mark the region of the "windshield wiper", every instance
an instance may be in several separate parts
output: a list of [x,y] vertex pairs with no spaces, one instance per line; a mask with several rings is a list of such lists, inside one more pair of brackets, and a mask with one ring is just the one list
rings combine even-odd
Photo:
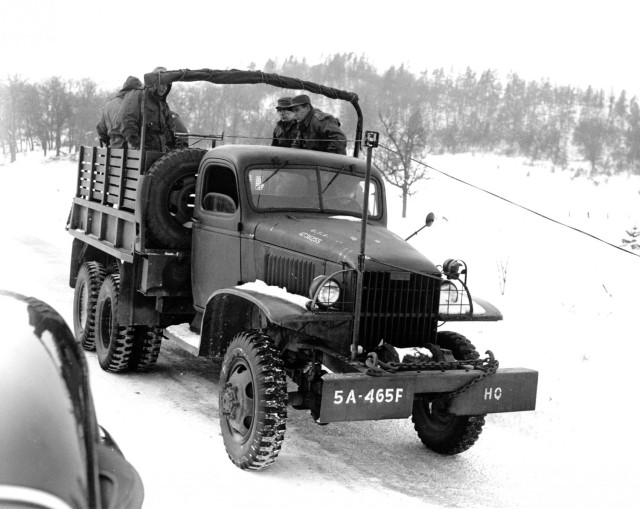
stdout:
[[339,174],[337,171],[325,187],[321,192],[321,195],[323,195],[326,191],[336,179],[339,175]]
[[272,178],[285,166],[288,164],[288,161],[284,161],[268,178],[261,183],[263,186]]
[[[283,168],[288,164],[288,160],[286,160],[268,177],[260,184],[264,189],[264,185],[272,178]],[[258,207],[262,194],[259,194],[257,199],[256,202],[256,207]]]

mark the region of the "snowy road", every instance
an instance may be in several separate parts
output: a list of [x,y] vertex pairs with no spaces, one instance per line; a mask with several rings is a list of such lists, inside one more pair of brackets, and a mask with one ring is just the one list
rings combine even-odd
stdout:
[[[409,420],[316,425],[305,411],[290,410],[286,436],[281,454],[272,467],[260,473],[243,472],[234,467],[226,457],[219,430],[217,403],[219,362],[197,359],[165,341],[157,366],[150,373],[113,375],[101,371],[94,353],[87,354],[98,419],[116,438],[128,459],[136,466],[146,486],[145,508],[190,508],[217,507],[223,501],[241,507],[290,507],[297,503],[304,507],[421,507],[627,507],[639,473],[636,461],[639,446],[624,435],[635,435],[633,420],[621,409],[632,405],[627,395],[636,375],[615,361],[617,355],[634,355],[638,348],[607,352],[606,338],[600,336],[591,341],[597,348],[574,351],[565,346],[532,349],[530,358],[517,364],[541,370],[538,412],[488,417],[485,429],[475,447],[457,457],[442,457],[423,449]],[[42,184],[41,209],[26,209],[19,193],[4,189],[0,206],[2,221],[2,255],[0,266],[0,286],[48,301],[71,323],[72,290],[67,283],[71,237],[63,230],[73,185],[72,163],[35,168],[32,176]],[[490,347],[499,356],[503,346],[508,360],[519,357],[507,345],[514,329],[505,322],[473,331],[479,351]],[[527,341],[540,332],[540,324],[530,322],[523,333]],[[560,309],[574,325],[585,318]],[[559,319],[544,326],[572,328]],[[619,324],[620,320],[615,314],[607,319]]]

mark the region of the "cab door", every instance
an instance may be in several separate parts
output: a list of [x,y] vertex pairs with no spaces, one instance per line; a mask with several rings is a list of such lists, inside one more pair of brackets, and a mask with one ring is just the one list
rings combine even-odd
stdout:
[[212,161],[204,165],[195,204],[193,230],[191,275],[194,301],[197,310],[202,312],[210,295],[216,290],[238,285],[241,280],[240,239],[239,225],[240,221],[240,209],[236,173],[232,167],[218,161]]

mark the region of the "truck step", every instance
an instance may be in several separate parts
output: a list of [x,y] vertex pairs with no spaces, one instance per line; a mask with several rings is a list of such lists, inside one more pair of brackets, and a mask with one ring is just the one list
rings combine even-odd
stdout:
[[168,326],[163,332],[164,338],[175,341],[176,345],[195,356],[198,356],[200,345],[200,335],[190,330],[189,323],[183,323],[183,324]]

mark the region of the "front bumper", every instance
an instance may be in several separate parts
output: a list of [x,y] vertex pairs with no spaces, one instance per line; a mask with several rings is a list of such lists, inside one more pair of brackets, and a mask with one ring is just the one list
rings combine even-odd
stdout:
[[[328,374],[323,377],[323,384],[319,422],[324,423],[346,421],[392,419],[406,418],[411,415],[414,395],[426,393],[435,395],[452,392],[462,387],[480,375],[480,370],[451,370],[449,371],[409,371],[385,374],[381,376],[371,376],[361,373]],[[451,400],[449,410],[453,415],[468,415],[535,410],[538,375],[537,371],[525,368],[504,368],[485,378],[465,392]]]

